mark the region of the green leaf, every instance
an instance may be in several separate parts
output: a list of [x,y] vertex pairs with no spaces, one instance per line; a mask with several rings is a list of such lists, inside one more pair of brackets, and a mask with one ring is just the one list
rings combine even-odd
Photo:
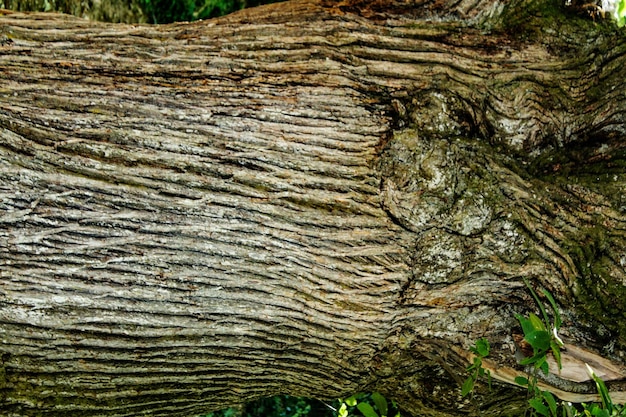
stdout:
[[535,331],[545,331],[547,332],[546,324],[536,315],[534,313],[530,313],[529,315],[529,319]]
[[478,356],[479,357],[474,357],[473,362],[475,367],[479,368],[482,367],[482,358]]
[[357,404],[357,409],[366,417],[380,417],[369,403],[361,402]]
[[347,417],[348,415],[347,405],[346,402],[342,402],[340,407],[338,411],[338,417]]
[[[543,304],[534,290],[530,284],[530,282],[525,278],[524,277],[524,281],[526,285],[531,293],[541,312],[544,319],[545,326],[548,326],[549,320],[547,313]],[[546,330],[545,327],[544,330]]]
[[618,6],[616,10],[616,15],[618,23],[618,26],[623,27],[626,23],[626,0],[621,0],[618,4]]
[[559,370],[562,369],[561,357],[560,346],[556,341],[552,340],[550,343],[550,345],[553,355],[558,366]]
[[528,386],[529,382],[527,378],[521,376],[517,376],[514,381],[515,381],[516,384],[523,386]]
[[557,417],[557,405],[556,400],[552,394],[550,392],[546,391],[542,391],[542,395],[549,408],[551,416],[556,417]]
[[473,389],[475,381],[473,377],[469,376],[463,383],[461,392],[463,397],[467,396]]
[[550,417],[549,410],[547,406],[543,404],[543,399],[539,397],[534,397],[536,398],[531,398],[528,402],[531,407],[539,414],[546,417]]
[[353,407],[356,406],[357,402],[356,395],[352,395],[354,396],[348,397],[345,401],[345,403],[349,406]]
[[476,370],[480,371],[482,367],[482,359],[479,357],[474,357],[472,365],[469,366],[465,369],[469,372]]
[[[572,403],[563,401],[562,400],[561,405],[562,417],[571,417],[575,411],[577,412],[577,410],[574,410]],[[578,413],[577,416],[579,415]]]
[[597,407],[596,407],[591,411],[591,415],[595,417],[609,417],[611,416],[608,410]]
[[593,378],[596,383],[597,390],[600,395],[604,408],[609,412],[607,413],[612,414],[613,410],[613,405],[608,389],[605,384],[603,380],[596,376],[595,373],[591,373]]
[[530,320],[523,316],[519,314],[515,314],[515,318],[519,321],[522,328],[524,335],[528,334],[534,331],[534,329]]
[[490,349],[490,345],[487,339],[483,338],[482,338],[476,341],[476,348],[477,354],[483,357],[485,357],[489,355]]
[[528,357],[521,360],[520,363],[522,365],[528,365],[535,364],[541,360],[541,359],[546,356],[542,353],[539,354],[531,356],[533,357]]
[[539,364],[534,366],[538,366],[545,375],[548,375],[549,373],[549,367],[548,363],[545,359],[545,357],[544,357],[540,364]]
[[536,369],[540,369],[546,361],[546,357],[545,353],[541,353],[528,358],[526,358],[521,361],[520,360],[520,364],[525,365],[529,365],[533,364],[533,365]]
[[387,401],[384,396],[377,392],[372,393],[372,399],[374,402],[376,406],[382,417],[386,417],[388,413],[388,405]]
[[525,339],[534,349],[535,353],[547,351],[550,347],[552,337],[550,333],[544,330],[536,330],[528,334],[525,334]]
[[555,301],[551,293],[545,289],[541,291],[548,300],[552,308],[554,315],[555,320],[554,321],[554,326],[557,330],[561,327],[562,321]]

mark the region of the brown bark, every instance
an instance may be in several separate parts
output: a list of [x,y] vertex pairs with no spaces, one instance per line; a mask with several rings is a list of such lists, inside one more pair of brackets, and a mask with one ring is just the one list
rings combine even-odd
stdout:
[[[374,388],[398,399],[409,415],[454,415],[480,408],[482,415],[514,415],[524,405],[523,393],[509,384],[522,369],[515,361],[516,314],[536,309],[522,279],[552,291],[566,320],[561,335],[571,347],[570,380],[552,374],[543,385],[565,399],[589,401],[595,391],[588,382],[571,380],[581,362],[595,360],[606,372],[616,399],[624,399],[622,388],[626,301],[626,148],[624,141],[626,43],[623,34],[592,22],[514,3],[507,10],[485,3],[427,3],[421,8],[375,3],[295,1],[242,12],[218,20],[162,26],[106,25],[58,15],[6,13],[0,17],[0,326],[2,362],[0,381],[2,415],[115,416],[129,415],[186,416],[275,393],[331,398]],[[461,399],[459,388],[473,341],[486,336],[495,348],[487,365],[501,382],[491,393],[481,386],[478,406]]]

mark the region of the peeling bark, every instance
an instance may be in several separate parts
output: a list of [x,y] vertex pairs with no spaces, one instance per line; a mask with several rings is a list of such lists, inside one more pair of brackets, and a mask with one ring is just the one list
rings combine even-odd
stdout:
[[[330,399],[362,390],[377,390],[397,399],[409,415],[460,415],[480,409],[481,416],[523,414],[524,398],[511,379],[525,371],[515,361],[516,314],[536,309],[523,281],[547,289],[557,298],[565,322],[561,337],[571,346],[568,379],[582,362],[595,360],[604,369],[615,398],[623,400],[626,294],[626,38],[608,26],[564,15],[568,11],[518,2],[425,2],[422,8],[393,3],[298,1],[248,10],[215,20],[166,26],[107,25],[59,15],[7,13],[0,16],[0,408],[5,416],[188,416],[278,392]],[[459,398],[470,346],[485,336],[495,349],[487,364],[501,382],[491,392],[478,386],[478,403]],[[569,400],[594,398],[594,387],[588,381],[567,379],[555,373],[545,378],[544,387]]]

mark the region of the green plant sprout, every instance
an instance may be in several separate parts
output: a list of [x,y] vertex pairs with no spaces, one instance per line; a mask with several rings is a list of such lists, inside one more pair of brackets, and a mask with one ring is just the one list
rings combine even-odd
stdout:
[[514,379],[517,384],[527,387],[530,397],[528,401],[532,416],[558,417],[556,399],[550,392],[541,390],[537,384],[539,370],[548,376],[549,368],[547,360],[547,355],[550,350],[561,370],[561,357],[560,350],[563,346],[563,342],[557,334],[562,322],[555,300],[549,291],[542,289],[542,293],[548,301],[553,313],[554,321],[551,323],[545,306],[526,278],[523,279],[540,311],[542,318],[531,312],[527,318],[519,314],[514,314],[521,326],[524,334],[524,340],[533,348],[533,355],[520,361],[520,365],[532,365],[532,371],[525,377],[519,376]]
[[533,355],[519,362],[523,365],[532,365],[532,370],[527,377],[519,376],[514,379],[517,384],[527,387],[530,397],[528,401],[530,416],[555,417],[626,417],[626,407],[617,405],[612,402],[609,392],[604,382],[596,376],[592,369],[587,365],[589,375],[595,381],[597,390],[601,400],[601,404],[580,404],[581,410],[575,408],[569,403],[562,402],[559,404],[552,393],[540,389],[537,384],[539,370],[547,375],[549,371],[547,360],[547,354],[551,351],[560,369],[562,365],[561,360],[560,350],[564,345],[558,334],[562,321],[555,301],[551,293],[543,288],[541,292],[548,301],[552,310],[554,320],[551,324],[546,308],[528,281],[523,279],[539,308],[542,318],[532,313],[525,317],[519,314],[515,315],[521,325],[524,335],[524,339],[533,349]]
[[[550,372],[546,356],[551,352],[561,370],[561,349],[565,346],[558,334],[562,321],[555,299],[547,289],[541,289],[541,293],[550,306],[553,319],[551,320],[546,307],[527,279],[523,279],[540,311],[539,315],[530,312],[527,316],[514,314],[522,328],[525,340],[533,349],[533,355],[520,360],[520,364],[532,367],[526,376],[518,376],[514,379],[517,384],[526,388],[528,392],[528,408],[525,414],[534,417],[626,417],[626,406],[614,404],[605,384],[587,364],[588,373],[595,382],[601,402],[589,404],[582,403],[574,406],[570,403],[558,400],[551,392],[540,389],[538,385],[539,371],[546,375]],[[363,417],[387,417],[390,409],[388,402],[381,394],[376,392],[370,395],[362,393],[354,395],[344,400],[340,399],[340,406],[337,410],[337,417],[350,417],[356,408]],[[480,338],[469,350],[474,354],[473,363],[466,368],[469,375],[462,385],[461,393],[464,398],[474,391],[475,385],[479,378],[487,378],[491,390],[491,374],[483,365],[483,361],[490,353],[491,346],[486,338]],[[397,411],[397,405],[392,401],[392,405]],[[398,411],[393,417],[401,417]]]
[[531,293],[541,312],[543,320],[533,313],[526,317],[519,314],[514,314],[521,326],[524,334],[524,339],[533,349],[533,356],[523,359],[519,364],[526,365],[533,365],[535,369],[540,370],[547,375],[549,372],[547,360],[547,351],[551,351],[560,369],[561,369],[561,359],[560,350],[563,346],[563,342],[557,334],[562,322],[555,300],[549,291],[542,289],[542,293],[548,300],[553,311],[554,321],[551,326],[546,309],[527,279],[523,280]]
[[594,381],[602,403],[596,404],[582,404],[583,408],[580,412],[575,409],[573,414],[571,405],[568,405],[568,416],[577,417],[626,417],[626,406],[614,404],[610,396],[610,394],[603,380],[599,378],[588,364],[585,364],[589,375]]
[[475,346],[470,347],[470,351],[475,354],[472,364],[466,368],[467,372],[470,374],[463,384],[461,391],[463,397],[467,396],[469,393],[473,392],[474,386],[479,377],[487,376],[488,380],[489,389],[491,389],[491,373],[483,368],[483,359],[489,355],[490,349],[489,342],[484,337],[475,342]]

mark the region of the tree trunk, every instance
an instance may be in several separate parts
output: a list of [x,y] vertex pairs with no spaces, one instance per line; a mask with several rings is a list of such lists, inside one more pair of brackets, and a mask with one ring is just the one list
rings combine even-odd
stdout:
[[[5,416],[189,416],[278,393],[327,399],[375,389],[397,400],[409,416],[522,415],[525,392],[511,384],[525,369],[516,362],[518,323],[513,314],[538,310],[523,279],[554,294],[564,319],[561,336],[568,346],[563,370],[543,378],[542,386],[566,400],[595,399],[595,386],[578,372],[585,361],[609,382],[615,400],[626,400],[623,384],[626,346],[626,97],[626,37],[608,24],[581,18],[551,4],[517,1],[504,8],[497,2],[437,2],[411,5],[392,1],[332,3],[302,0],[243,11],[217,20],[161,26],[108,25],[59,15],[0,12],[0,408]],[[493,349],[485,364],[498,382],[491,390],[479,383],[474,403],[460,397],[460,388],[474,341],[486,337]]]

